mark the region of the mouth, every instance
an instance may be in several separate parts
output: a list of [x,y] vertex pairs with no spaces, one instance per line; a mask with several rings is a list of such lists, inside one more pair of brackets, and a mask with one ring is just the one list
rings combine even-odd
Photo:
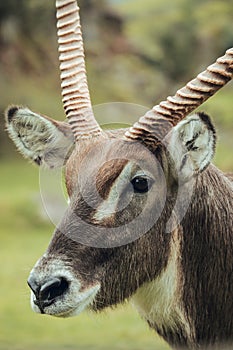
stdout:
[[61,298],[56,299],[51,303],[47,305],[43,305],[38,301],[33,293],[31,293],[31,306],[34,312],[63,318],[76,316],[89,307],[93,303],[94,299],[100,288],[100,284],[98,284],[90,288],[89,288],[82,292],[73,290],[72,289],[68,292]]

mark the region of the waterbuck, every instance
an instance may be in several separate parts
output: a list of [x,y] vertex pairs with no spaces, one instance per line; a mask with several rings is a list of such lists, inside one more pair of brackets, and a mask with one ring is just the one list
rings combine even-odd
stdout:
[[35,265],[27,281],[32,291],[31,302],[33,310],[39,313],[63,317],[77,315],[86,308],[99,310],[131,299],[144,319],[174,348],[205,349],[210,348],[220,349],[233,346],[233,189],[232,177],[226,175],[210,163],[214,154],[216,141],[215,129],[208,115],[204,113],[189,114],[229,81],[232,77],[233,65],[233,48],[171,97],[152,108],[128,130],[103,131],[94,118],[87,83],[78,6],[75,0],[56,0],[57,20],[63,102],[68,122],[59,122],[35,113],[24,107],[10,107],[6,113],[7,128],[10,136],[22,154],[40,165],[45,165],[51,168],[64,166],[67,190],[70,204],[63,218],[57,227],[47,250]]

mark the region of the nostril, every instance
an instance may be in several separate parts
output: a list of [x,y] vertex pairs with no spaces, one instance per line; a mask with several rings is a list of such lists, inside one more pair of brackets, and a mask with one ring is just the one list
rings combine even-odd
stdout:
[[27,282],[28,284],[28,285],[35,295],[37,297],[38,297],[40,289],[40,285],[32,278],[30,277]]
[[69,284],[66,279],[58,277],[57,277],[48,281],[43,285],[41,287],[39,294],[39,299],[42,301],[46,301],[50,302],[54,300],[56,298],[63,295],[67,290],[69,286]]

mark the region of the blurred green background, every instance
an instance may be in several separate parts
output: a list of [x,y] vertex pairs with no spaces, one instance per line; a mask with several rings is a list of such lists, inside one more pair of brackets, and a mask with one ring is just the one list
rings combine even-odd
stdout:
[[[60,87],[56,38],[54,1],[40,0],[0,0],[0,110],[1,114],[0,125],[0,314],[0,350],[14,349],[107,349],[120,350],[126,349],[161,350],[170,348],[150,330],[131,306],[126,305],[100,315],[84,314],[73,319],[62,320],[36,315],[31,311],[29,303],[29,290],[26,284],[28,273],[39,256],[44,252],[54,228],[52,224],[41,215],[38,169],[21,159],[8,139],[4,130],[4,109],[10,104],[26,105],[34,110],[58,119],[64,119],[60,95]],[[115,101],[139,104],[150,107],[171,94],[211,63],[229,47],[233,46],[233,0],[97,0],[81,0],[80,4],[86,53],[89,82],[93,104],[99,104]],[[233,84],[230,84],[200,108],[211,114],[218,130],[219,140],[214,161],[224,171],[233,171],[232,147],[233,127],[232,106]],[[110,114],[99,119],[100,123],[112,122]],[[132,122],[134,116],[124,123]]]

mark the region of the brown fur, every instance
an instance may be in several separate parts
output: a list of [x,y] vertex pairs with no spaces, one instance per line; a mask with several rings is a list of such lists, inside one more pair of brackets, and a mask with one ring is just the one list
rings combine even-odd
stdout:
[[[164,145],[145,140],[141,143],[122,141],[125,130],[107,131],[100,136],[82,140],[74,145],[70,127],[64,123],[57,125],[53,123],[70,142],[66,143],[74,150],[69,158],[65,169],[67,190],[70,197],[70,207],[55,232],[47,252],[34,268],[33,287],[43,282],[43,278],[51,279],[51,265],[55,266],[59,260],[81,285],[79,292],[84,292],[99,283],[100,287],[91,308],[97,311],[109,306],[113,306],[141,293],[142,300],[136,297],[143,316],[149,324],[153,328],[175,349],[215,349],[232,346],[233,342],[233,245],[232,229],[233,225],[233,191],[232,174],[225,175],[211,164],[202,172],[195,172],[192,178],[179,184],[176,166]],[[102,220],[97,214],[103,202],[108,200],[112,189],[128,165],[131,165],[125,186],[120,192],[113,213]],[[139,170],[151,174],[154,182],[149,192],[142,195],[132,192],[131,181]],[[193,185],[193,194],[185,215],[181,222],[177,222],[177,212],[173,212],[179,189],[189,194]],[[12,135],[17,134],[17,126],[20,122],[20,115],[27,116],[28,110],[24,110],[17,116],[17,108],[9,111],[9,128],[14,118],[19,118],[12,130]],[[159,316],[146,313],[143,309],[145,303],[148,309],[152,305],[158,305]],[[215,136],[213,126],[206,115],[201,114],[200,119]],[[187,139],[188,151],[195,152],[197,135],[192,135],[191,142]],[[167,229],[167,221],[172,218],[174,226],[170,233]],[[44,312],[42,305],[38,300],[40,311]],[[20,143],[20,149],[23,154],[25,150]],[[51,150],[56,158],[56,148]],[[181,205],[185,206],[186,194]],[[62,153],[66,154],[68,149],[62,149]],[[138,222],[133,226],[129,226],[131,222]],[[187,165],[187,157],[183,164]],[[40,118],[40,123],[45,124]],[[158,219],[154,220],[157,213]]]
[[[233,341],[233,322],[232,318],[233,302],[232,296],[233,276],[233,246],[232,242],[233,212],[233,191],[229,180],[217,169],[212,165],[202,173],[198,175],[195,181],[195,189],[191,204],[179,228],[179,234],[181,238],[181,264],[180,277],[184,282],[180,284],[180,288],[185,317],[193,331],[188,335],[180,323],[175,330],[169,328],[166,324],[159,328],[148,320],[150,326],[154,328],[175,348],[187,347],[196,349],[200,347],[206,348],[212,344],[218,348]],[[132,296],[139,287],[161,275],[166,268],[169,256],[169,249],[172,233],[166,233],[165,224],[170,215],[176,195],[174,183],[171,179],[169,164],[164,164],[166,158],[164,150],[160,150],[160,163],[163,158],[163,168],[169,169],[166,177],[169,184],[173,183],[173,187],[168,190],[166,204],[162,214],[152,229],[134,242],[121,247],[106,249],[86,247],[71,240],[60,231],[65,232],[71,220],[68,214],[60,229],[56,232],[48,250],[49,254],[58,256],[71,265],[73,271],[83,282],[84,289],[95,281],[101,281],[101,289],[97,296],[93,305],[93,310],[100,310],[108,306],[114,305]],[[67,181],[69,193],[76,196],[74,208],[82,218],[91,222],[94,213],[79,194],[70,180],[75,179],[79,166],[88,149],[82,144],[70,160],[67,166]],[[106,166],[104,176],[100,173],[98,180],[98,186],[101,193],[106,188],[115,177],[115,167]],[[151,215],[155,208],[157,195],[155,191],[152,206],[147,215]],[[100,141],[92,145],[96,149],[107,149],[106,142],[102,146]],[[114,225],[122,224],[122,218],[115,215]],[[72,223],[71,235],[77,235],[78,228]],[[140,152],[137,158],[144,158]],[[127,147],[124,154],[127,154]]]

